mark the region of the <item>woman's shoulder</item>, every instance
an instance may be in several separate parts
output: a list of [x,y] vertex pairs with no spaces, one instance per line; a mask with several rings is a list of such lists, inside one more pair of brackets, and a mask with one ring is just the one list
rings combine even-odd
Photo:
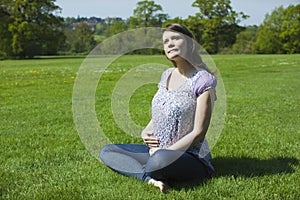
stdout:
[[196,74],[196,77],[199,79],[200,78],[204,79],[202,78],[207,79],[216,79],[214,75],[210,72],[209,72],[205,69],[199,69]]
[[214,85],[216,85],[217,80],[215,76],[211,73],[204,69],[200,69],[200,71],[199,69],[195,75],[195,79],[194,79],[196,84],[200,82],[201,83],[210,83]]
[[217,84],[217,80],[215,76],[206,70],[204,69],[200,69],[195,76],[194,83],[194,91],[197,96],[199,95],[210,88],[215,88]]
[[174,67],[169,67],[171,68],[167,68],[162,74],[161,77],[161,81],[166,80],[171,73],[173,71]]
[[174,67],[170,67],[166,69],[163,73],[164,74],[170,74],[174,69]]

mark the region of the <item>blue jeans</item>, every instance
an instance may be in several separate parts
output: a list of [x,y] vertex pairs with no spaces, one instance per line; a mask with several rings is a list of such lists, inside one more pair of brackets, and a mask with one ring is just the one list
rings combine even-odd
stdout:
[[186,152],[163,149],[157,150],[151,157],[149,154],[149,146],[138,144],[110,144],[105,146],[104,146],[100,153],[100,158],[106,166],[117,172],[126,176],[131,176],[147,182],[152,178],[158,180],[166,181],[167,180],[184,181],[207,178],[214,172],[198,158],[191,154]]

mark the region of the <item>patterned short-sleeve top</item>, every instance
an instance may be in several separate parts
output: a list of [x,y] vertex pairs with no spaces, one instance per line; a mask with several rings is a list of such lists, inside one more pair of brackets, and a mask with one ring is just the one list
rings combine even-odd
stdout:
[[[162,75],[160,83],[158,85],[158,90],[152,101],[152,117],[154,134],[159,140],[160,144],[160,148],[167,148],[192,131],[194,125],[194,121],[197,99],[197,97],[206,91],[211,88],[215,88],[217,83],[215,77],[204,69],[200,69],[184,82],[180,87],[175,90],[167,90],[167,81],[174,68],[168,68]],[[203,140],[203,141],[187,150],[189,152],[208,162],[210,159],[210,151],[206,139]]]

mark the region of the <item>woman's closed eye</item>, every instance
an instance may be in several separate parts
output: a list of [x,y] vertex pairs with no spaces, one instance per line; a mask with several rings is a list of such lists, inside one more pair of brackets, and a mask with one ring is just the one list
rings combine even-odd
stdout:
[[173,35],[172,40],[178,40],[183,39],[179,36],[174,36]]
[[[176,41],[182,39],[182,37],[180,36],[174,36],[170,38],[172,39],[170,40]],[[163,44],[167,44],[169,41],[169,39],[165,39],[164,41],[163,39]]]

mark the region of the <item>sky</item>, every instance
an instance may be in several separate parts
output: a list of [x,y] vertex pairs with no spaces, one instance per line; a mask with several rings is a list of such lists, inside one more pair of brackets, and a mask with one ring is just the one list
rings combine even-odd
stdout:
[[[137,1],[138,2],[142,0],[86,0],[82,1],[66,0],[56,0],[56,5],[60,6],[62,9],[60,16],[67,17],[78,17],[76,16],[85,17],[98,17],[102,18],[111,17],[120,17],[125,19],[133,15],[133,10],[135,9]],[[233,9],[237,12],[243,12],[251,17],[241,22],[240,25],[258,25],[263,22],[266,13],[270,13],[276,8],[282,5],[282,6],[286,7],[289,5],[295,5],[300,3],[300,0],[231,0],[231,5]],[[189,15],[193,15],[198,12],[197,8],[191,6],[194,0],[154,0],[156,4],[161,5],[163,9],[163,13],[167,14],[172,18],[176,17],[180,17],[183,19],[187,18]]]

